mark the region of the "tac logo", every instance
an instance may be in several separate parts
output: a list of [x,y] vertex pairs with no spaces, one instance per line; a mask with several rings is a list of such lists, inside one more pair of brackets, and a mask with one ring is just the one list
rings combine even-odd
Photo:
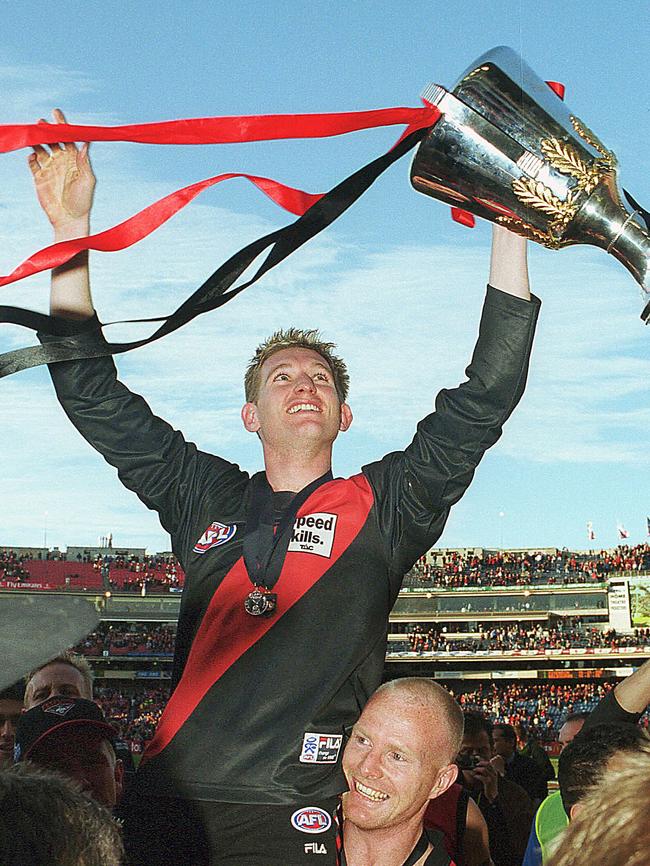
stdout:
[[325,832],[331,827],[332,820],[329,814],[325,811],[317,807],[305,807],[294,812],[291,818],[291,823],[294,828],[302,832],[312,834],[317,834]]
[[295,520],[291,539],[287,551],[296,552],[304,552],[330,558],[334,540],[337,518],[337,514],[325,513],[314,513],[299,517]]
[[337,761],[343,738],[341,734],[327,734],[307,732],[304,735],[301,753],[299,760],[303,763],[336,763]]
[[212,522],[202,535],[195,545],[193,549],[195,553],[202,554],[212,548],[223,544],[230,540],[235,534],[237,529],[236,525],[225,525],[218,522]]

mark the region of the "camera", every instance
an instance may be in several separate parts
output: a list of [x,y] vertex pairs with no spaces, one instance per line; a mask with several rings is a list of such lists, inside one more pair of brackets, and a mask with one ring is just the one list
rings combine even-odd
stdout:
[[456,763],[461,770],[466,770],[470,771],[475,769],[481,760],[480,755],[472,754],[462,753],[457,756]]

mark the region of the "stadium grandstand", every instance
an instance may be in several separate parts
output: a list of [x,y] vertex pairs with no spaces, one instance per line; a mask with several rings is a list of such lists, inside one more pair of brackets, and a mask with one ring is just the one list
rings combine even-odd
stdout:
[[[453,692],[464,708],[482,711],[493,720],[511,722],[525,736],[534,735],[552,755],[557,751],[557,733],[568,713],[590,710],[617,681],[633,672],[650,654],[650,544],[595,551],[541,550],[433,549],[408,573],[390,618],[385,667],[385,678],[418,675],[434,677]],[[88,658],[94,670],[96,697],[136,756],[150,739],[168,696],[176,625],[185,575],[171,553],[148,554],[144,549],[113,548],[112,542],[98,547],[69,547],[65,549],[0,547],[0,604],[8,620],[13,599],[25,594],[60,593],[82,595],[90,599],[100,613],[100,625],[73,649]]]

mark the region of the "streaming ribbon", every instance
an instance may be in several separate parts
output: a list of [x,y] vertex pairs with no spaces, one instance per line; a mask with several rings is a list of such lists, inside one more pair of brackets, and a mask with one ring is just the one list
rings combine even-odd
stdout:
[[[419,142],[440,117],[439,110],[425,101],[423,108],[400,108],[348,113],[207,118],[115,127],[104,127],[57,124],[0,125],[0,151],[9,151],[33,145],[51,143],[54,131],[57,142],[114,140],[163,144],[229,143],[287,138],[327,137],[366,128],[407,123],[407,128],[388,152],[362,168],[325,194],[311,194],[267,178],[239,173],[222,174],[191,185],[168,195],[116,226],[100,233],[51,245],[33,254],[11,273],[0,278],[0,287],[64,263],[83,250],[115,251],[131,246],[151,233],[207,188],[226,179],[241,177],[248,179],[280,206],[299,217],[295,222],[248,245],[229,259],[170,316],[130,321],[163,321],[162,325],[148,338],[128,343],[110,343],[94,340],[92,345],[69,339],[57,340],[0,355],[0,377],[40,364],[125,352],[153,341],[182,326],[198,315],[221,306],[330,224],[362,194],[386,168]],[[0,322],[16,324],[59,337],[69,331],[61,320],[17,307],[0,306]],[[267,257],[252,278],[236,288],[231,287],[254,259],[269,247]]]

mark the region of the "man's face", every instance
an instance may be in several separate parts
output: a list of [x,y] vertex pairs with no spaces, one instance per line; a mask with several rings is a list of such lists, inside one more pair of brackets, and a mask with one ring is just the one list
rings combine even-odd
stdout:
[[501,728],[495,727],[494,729],[493,736],[494,750],[496,754],[500,755],[505,759],[509,759],[514,754],[515,748],[515,744],[504,736],[504,732]]
[[455,777],[455,769],[435,758],[437,754],[446,752],[445,738],[432,724],[431,713],[395,695],[384,692],[369,701],[353,730],[343,756],[343,767],[349,788],[343,798],[345,817],[363,831],[398,827],[423,812],[429,799],[442,793]]
[[13,763],[13,757],[14,741],[16,725],[22,711],[23,705],[21,701],[8,698],[4,698],[0,700],[0,769],[9,766]]
[[477,735],[464,734],[460,750],[459,751],[459,757],[467,758],[474,757],[488,762],[493,756],[493,749],[487,732],[482,730]]
[[41,767],[56,771],[78,782],[84,790],[95,800],[110,809],[114,808],[121,794],[123,769],[121,762],[117,761],[114,750],[109,742],[96,730],[75,725],[47,735],[29,755],[29,760]]
[[331,370],[320,354],[310,349],[290,348],[278,351],[265,361],[259,373],[259,391],[255,403],[246,403],[242,411],[242,418],[248,432],[258,432],[264,445],[282,448],[305,444],[330,446],[340,430],[346,430],[353,418],[347,404],[340,404]]
[[560,729],[558,739],[562,750],[573,740],[583,727],[585,720],[581,719],[575,719],[564,724]]
[[88,693],[87,685],[81,673],[74,666],[61,662],[55,662],[45,666],[36,673],[27,684],[25,695],[25,709],[28,710],[53,696],[84,698],[92,701],[92,695]]

